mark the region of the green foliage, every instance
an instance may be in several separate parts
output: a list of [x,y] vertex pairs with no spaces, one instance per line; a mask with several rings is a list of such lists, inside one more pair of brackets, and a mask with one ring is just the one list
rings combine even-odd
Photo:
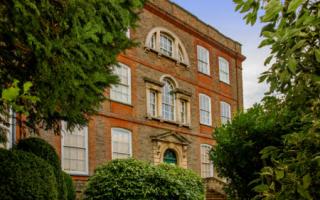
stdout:
[[[261,151],[262,157],[271,161],[270,165],[264,167],[259,174],[261,176],[253,181],[259,183],[255,189],[260,194],[256,196],[256,199],[307,199],[311,200],[320,198],[320,193],[319,189],[320,185],[320,137],[319,133],[311,132],[299,132],[297,133],[292,133],[284,136],[283,141],[284,143],[282,147],[267,147]],[[257,190],[257,187],[261,187],[264,184],[264,189]]]
[[[217,130],[218,145],[213,153],[213,158],[218,164],[218,170],[225,176],[230,178],[231,184],[229,188],[237,198],[272,199],[320,199],[319,184],[320,176],[319,163],[320,141],[320,102],[319,98],[320,90],[319,52],[320,46],[320,2],[311,0],[233,0],[237,5],[236,9],[245,14],[244,18],[248,24],[256,23],[258,13],[262,10],[261,22],[265,24],[261,32],[263,39],[259,47],[267,46],[271,48],[271,55],[265,60],[265,65],[271,65],[268,70],[261,75],[260,80],[269,83],[270,89],[264,105],[257,116],[253,110],[258,108],[250,109],[247,113],[241,114],[230,124]],[[249,173],[238,173],[237,167],[231,167],[228,156],[240,156],[240,158],[231,157],[231,160],[239,159],[240,167],[244,163]],[[242,188],[252,191],[248,197],[242,196]],[[275,102],[269,98],[276,93],[278,98]],[[260,133],[259,137],[249,137],[245,134],[253,135]],[[242,117],[245,124],[238,125]],[[240,185],[233,184],[240,180]],[[239,145],[239,149],[235,149],[236,145]],[[261,115],[265,121],[260,120]],[[240,137],[233,135],[239,133]],[[265,138],[264,143],[260,137]],[[221,163],[227,164],[225,168]],[[248,162],[254,166],[249,167]],[[253,144],[256,148],[250,148]],[[251,179],[250,184],[246,184]],[[230,152],[235,150],[237,153]]]
[[[1,96],[0,107],[19,105],[18,111],[29,114],[26,124],[33,129],[40,124],[47,128],[53,128],[58,131],[61,120],[67,121],[70,127],[86,124],[90,115],[95,114],[99,105],[105,98],[104,94],[105,88],[117,82],[117,77],[112,74],[112,67],[116,62],[116,56],[121,52],[135,45],[133,41],[127,38],[125,33],[128,27],[134,28],[138,17],[137,11],[143,6],[144,0],[109,0],[44,0],[40,1],[34,0],[2,0],[0,4],[0,91]],[[20,95],[24,89],[29,90],[29,99]]]
[[0,149],[0,199],[5,200],[49,200],[59,200],[58,196],[57,185],[53,169],[49,164],[42,159],[30,153],[19,151],[11,151]]
[[[253,180],[259,177],[258,173],[269,160],[261,159],[261,154],[259,153],[264,147],[273,146],[283,146],[281,136],[284,135],[293,130],[298,131],[302,125],[299,118],[293,118],[294,113],[288,110],[279,113],[278,110],[282,105],[274,98],[265,99],[265,105],[256,105],[245,113],[240,113],[234,118],[232,122],[222,127],[216,129],[214,136],[218,144],[212,151],[211,156],[219,175],[226,177],[230,181],[227,187],[227,192],[230,198],[250,199],[257,194],[251,189],[256,185],[254,184],[248,184]],[[288,124],[295,124],[295,126],[287,127]]]
[[176,199],[193,200],[204,200],[204,186],[201,178],[191,170],[181,168],[174,165],[162,164],[157,167],[161,173],[159,177],[155,177],[154,182],[156,186],[158,195],[155,199],[168,199],[172,200]]
[[204,187],[200,177],[191,171],[172,166],[165,165],[161,166],[154,166],[142,161],[131,159],[126,160],[113,160],[97,168],[94,175],[90,178],[85,191],[85,200],[97,199],[121,199],[136,200],[134,199],[157,200],[164,199],[172,200],[176,199],[195,200],[204,198]]
[[319,16],[320,5],[320,1],[304,0],[287,0],[283,1],[279,0],[233,0],[237,4],[237,8],[241,13],[245,13],[244,19],[251,24],[255,23],[260,7],[263,11],[260,20],[266,25],[262,28],[261,35],[263,39],[259,47],[267,46],[271,48],[271,54],[266,60],[266,65],[273,61],[268,70],[261,75],[260,81],[265,81],[270,84],[270,89],[269,94],[278,93],[284,94],[287,100],[287,104],[291,104],[296,109],[300,109],[304,112],[313,113],[318,120],[320,116],[319,92],[320,94],[320,73],[319,69],[320,61],[319,57],[320,45],[320,14]]
[[62,172],[65,184],[66,185],[67,197],[66,199],[69,200],[75,200],[76,198],[76,193],[74,184],[72,179],[70,175],[64,172]]
[[31,137],[19,141],[16,147],[16,149],[26,152],[28,152],[33,154],[41,158],[46,161],[53,167],[54,175],[55,175],[58,187],[58,195],[60,200],[68,199],[67,198],[67,190],[64,179],[63,174],[61,167],[60,160],[55,150],[49,143],[44,140],[40,138]]

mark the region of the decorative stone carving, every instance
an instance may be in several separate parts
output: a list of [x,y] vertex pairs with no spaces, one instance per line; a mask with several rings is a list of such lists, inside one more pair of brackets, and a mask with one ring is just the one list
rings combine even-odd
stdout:
[[153,136],[151,136],[151,137],[153,144],[153,152],[154,164],[159,164],[163,162],[163,159],[164,153],[167,149],[171,149],[176,153],[177,159],[177,165],[184,168],[187,168],[187,152],[188,146],[191,142],[185,138],[185,137],[178,133],[176,132],[170,131],[159,135]]

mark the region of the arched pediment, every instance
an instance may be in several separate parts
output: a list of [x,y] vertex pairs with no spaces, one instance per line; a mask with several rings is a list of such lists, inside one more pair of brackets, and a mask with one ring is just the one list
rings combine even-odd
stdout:
[[163,27],[156,27],[152,29],[151,29],[148,34],[145,41],[145,47],[152,50],[157,52],[161,55],[166,55],[164,56],[170,57],[178,62],[183,63],[187,65],[189,65],[189,58],[185,47],[177,35],[173,32]]

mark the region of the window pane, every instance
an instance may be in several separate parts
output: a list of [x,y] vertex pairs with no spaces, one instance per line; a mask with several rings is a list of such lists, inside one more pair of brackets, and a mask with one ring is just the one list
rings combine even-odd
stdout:
[[77,172],[86,173],[87,171],[86,167],[87,165],[87,157],[86,159],[87,151],[87,143],[86,139],[87,137],[87,133],[86,128],[75,128],[72,132],[68,131],[66,131],[66,125],[64,122],[63,127],[63,137],[62,141],[63,141],[62,145],[63,151],[63,169],[68,171],[71,172]]
[[172,54],[173,50],[173,43],[172,39],[168,36],[164,34],[161,34],[160,37],[160,51],[165,55],[172,57],[173,53]]
[[130,74],[130,68],[123,64],[119,64],[119,67],[115,67],[114,70],[114,74],[118,76],[119,78],[119,83],[116,85],[112,85],[110,92],[110,96],[112,100],[114,100],[125,103],[131,103],[131,91]]
[[200,46],[197,46],[198,65],[198,70],[201,72],[209,75],[210,74],[209,63],[209,54],[208,50]]
[[126,158],[131,157],[131,133],[128,131],[123,129],[113,128],[112,131],[112,157],[113,159],[122,158]]
[[221,107],[221,122],[222,124],[226,124],[227,122],[231,120],[231,108],[230,104],[229,104],[225,102],[222,102],[220,103]]
[[149,114],[152,116],[156,116],[157,114],[157,92],[152,90],[149,93]]
[[181,100],[180,104],[181,106],[180,111],[181,121],[183,124],[187,123],[187,102],[185,100]]
[[173,87],[166,79],[165,82],[163,89],[162,100],[162,110],[163,118],[167,120],[174,120],[174,94],[172,94],[173,91]]
[[200,123],[207,125],[211,125],[211,101],[210,97],[200,94]]
[[210,159],[210,155],[209,153],[211,149],[211,146],[207,145],[201,145],[201,175],[203,178],[212,177],[213,175],[213,163]]
[[219,74],[220,80],[224,82],[229,84],[230,83],[229,76],[229,65],[228,61],[224,60],[226,59],[220,58],[219,59]]

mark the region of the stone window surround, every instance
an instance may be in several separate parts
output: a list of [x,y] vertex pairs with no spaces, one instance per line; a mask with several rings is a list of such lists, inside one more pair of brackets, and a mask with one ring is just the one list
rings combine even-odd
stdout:
[[[190,65],[189,56],[188,58],[187,52],[183,44],[177,36],[176,34],[166,28],[162,27],[154,27],[148,34],[145,43],[145,47],[146,51],[151,51],[157,53],[159,57],[163,56],[170,59],[174,61],[178,64],[185,65],[183,66],[189,67]],[[173,39],[173,55],[171,56],[166,55],[161,52],[160,47],[160,37],[161,33],[163,33],[169,36]],[[156,34],[156,41],[155,48],[151,47],[150,43],[154,34]],[[182,52],[184,58],[185,59],[181,62],[179,58],[179,51],[183,51]]]
[[[144,80],[146,84],[146,92],[147,118],[150,119],[157,120],[161,122],[165,122],[177,125],[183,127],[181,126],[190,127],[191,125],[191,104],[190,106],[191,98],[192,94],[189,92],[178,87],[178,86],[175,80],[170,76],[164,76],[160,79],[162,80],[166,78],[171,79],[174,84],[175,89],[173,91],[175,95],[174,94],[175,102],[174,121],[166,120],[165,121],[162,117],[162,88],[165,84],[161,81],[154,80],[144,76]],[[152,116],[150,112],[149,104],[150,98],[149,100],[150,94],[149,96],[150,91],[155,91],[157,94],[157,101],[156,116]],[[182,100],[186,102],[187,110],[187,118],[186,123],[181,123],[181,116],[179,115],[181,111],[180,112],[181,106],[180,104]]]

